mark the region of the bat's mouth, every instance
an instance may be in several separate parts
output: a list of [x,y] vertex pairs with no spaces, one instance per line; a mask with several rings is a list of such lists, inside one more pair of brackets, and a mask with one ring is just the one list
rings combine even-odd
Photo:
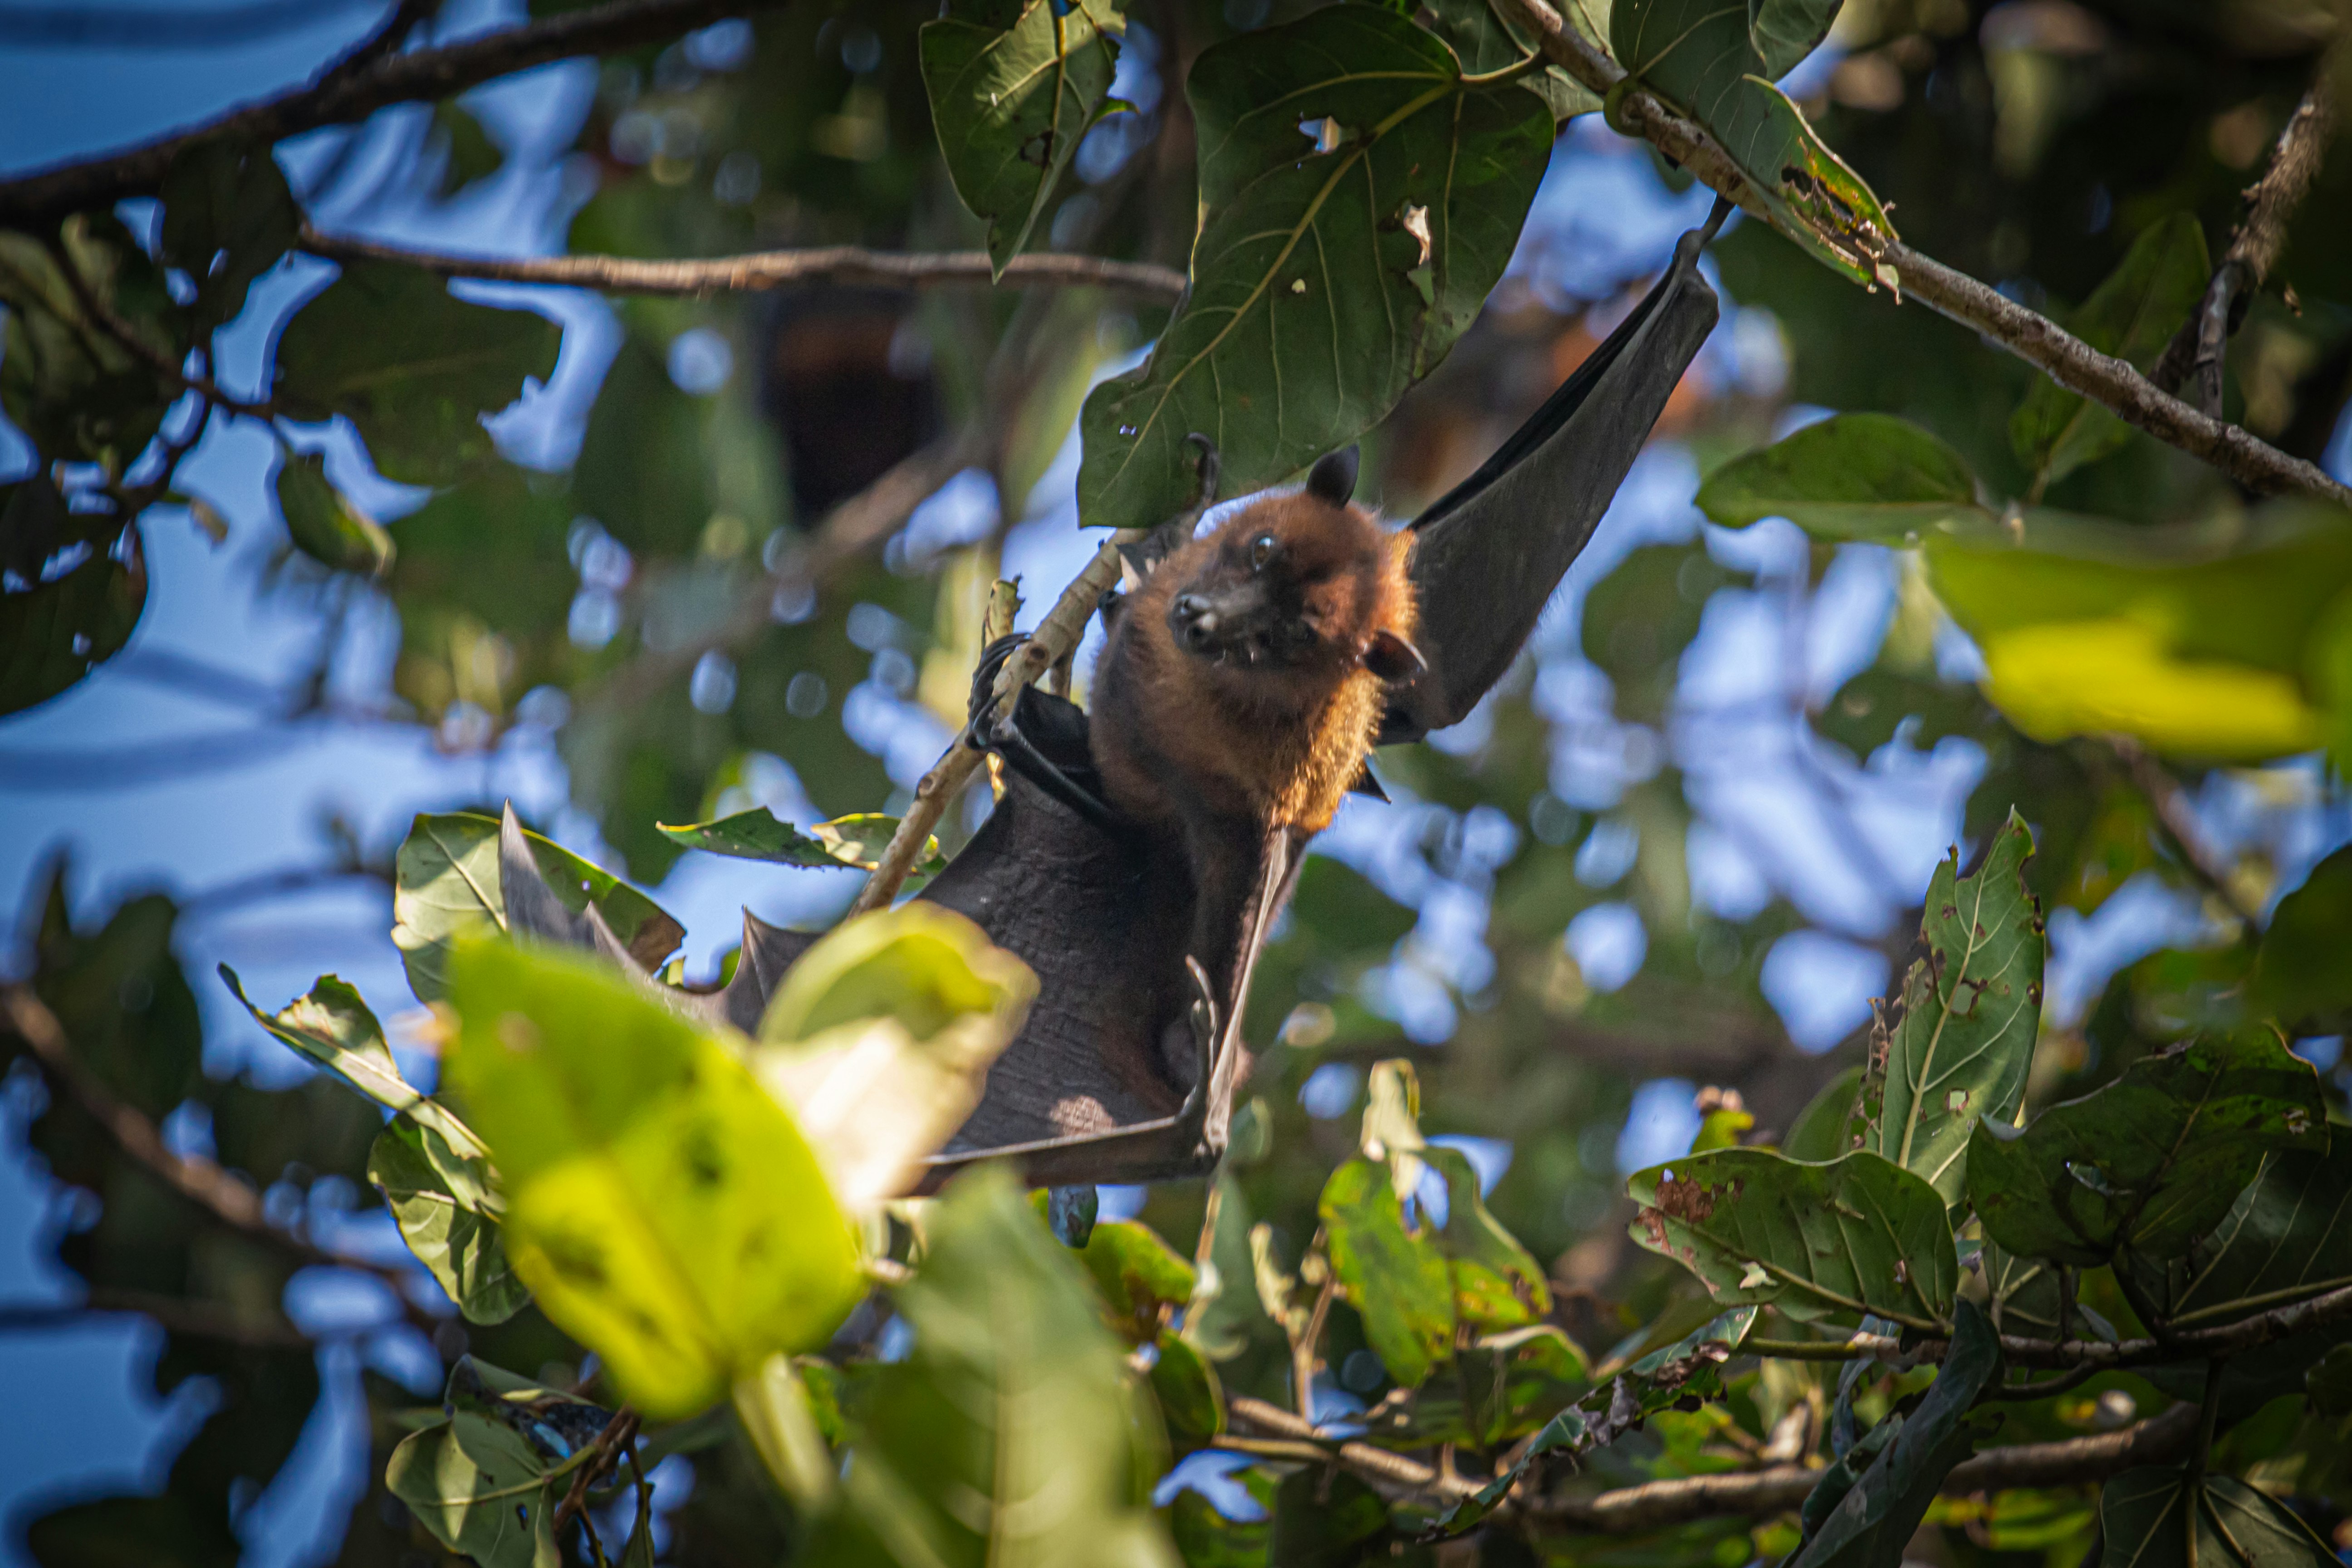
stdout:
[[1219,665],[1244,668],[1268,668],[1287,663],[1286,650],[1265,605],[1259,603],[1235,603],[1239,595],[1215,595],[1195,592],[1179,595],[1172,604],[1167,619],[1178,646],[1191,655]]

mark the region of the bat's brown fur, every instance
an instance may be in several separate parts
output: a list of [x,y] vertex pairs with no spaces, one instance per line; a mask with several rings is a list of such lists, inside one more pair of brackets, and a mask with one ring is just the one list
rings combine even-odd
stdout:
[[[1381,718],[1389,662],[1414,636],[1415,602],[1406,569],[1412,536],[1385,529],[1362,509],[1305,492],[1261,500],[1166,555],[1124,608],[1097,668],[1091,747],[1112,805],[1144,824],[1197,826],[1203,816],[1316,832],[1326,826],[1360,771]],[[1230,642],[1207,650],[1186,645],[1178,605],[1191,595],[1196,603],[1248,600],[1246,615],[1225,616]]]

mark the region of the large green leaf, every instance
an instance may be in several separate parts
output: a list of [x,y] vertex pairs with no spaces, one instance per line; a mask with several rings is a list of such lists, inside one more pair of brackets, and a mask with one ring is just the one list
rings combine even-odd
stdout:
[[[2067,329],[2088,346],[2146,371],[2153,364],[2204,293],[2211,274],[2202,229],[2195,215],[2183,211],[2165,216],[2140,235],[2116,268],[2065,321]],[[2117,415],[2045,377],[2037,377],[2011,420],[2011,441],[2020,461],[2034,477],[2034,492],[2118,448],[2129,439],[2130,429]]]
[[[418,816],[396,856],[393,940],[401,952],[411,986],[422,1001],[434,1001],[445,994],[448,952],[460,937],[506,929],[499,858],[499,822],[491,816],[462,813]],[[674,951],[684,933],[678,922],[642,893],[543,837],[525,831],[535,859],[551,891],[575,914],[593,903],[635,959],[649,970]]]
[[2177,1257],[2225,1216],[2270,1151],[2327,1149],[2328,1131],[2316,1073],[2265,1026],[2229,1036],[2201,1037],[2133,1063],[2118,1079],[2083,1098],[2051,1107],[2021,1131],[1988,1115],[1969,1142],[1969,1190],[1987,1236],[2016,1253],[2085,1267],[2105,1263],[2119,1245],[2152,1259]]
[[1751,46],[1763,62],[1762,76],[1777,81],[1813,52],[1825,38],[1844,0],[1748,0],[1748,21]]
[[136,353],[90,318],[74,287],[41,239],[27,232],[0,232],[0,306],[6,306],[5,329],[0,329],[0,410],[35,445],[45,462],[91,460],[126,470],[148,445],[184,388],[160,373],[148,356],[176,363],[184,351],[177,336],[177,310],[165,292],[162,275],[118,218],[82,215],[68,220],[58,234],[67,255],[90,294],[130,329],[148,353]]
[[333,486],[327,477],[322,456],[284,453],[274,489],[289,538],[299,551],[331,569],[381,577],[392,565],[397,552],[388,532]]
[[2179,1467],[2155,1467],[2129,1470],[2108,1480],[2101,1492],[2100,1522],[2105,1547],[2099,1568],[2188,1568],[2189,1520],[2194,1514],[2197,1563],[2221,1568],[2333,1568],[2337,1556],[2295,1513],[2251,1486],[2228,1476],[2206,1476],[2192,1489]]
[[1433,1145],[1421,1151],[1420,1158],[1441,1175],[1448,1193],[1447,1215],[1435,1241],[1449,1261],[1456,1314],[1462,1322],[1481,1330],[1513,1329],[1535,1323],[1549,1316],[1553,1302],[1543,1268],[1485,1206],[1477,1173],[1459,1150]]
[[863,915],[826,934],[793,963],[770,999],[750,1063],[760,1080],[792,1113],[824,1163],[835,1196],[856,1210],[907,1192],[920,1162],[941,1147],[979,1104],[989,1068],[1019,1029],[1037,989],[1035,975],[1018,958],[991,944],[979,926],[935,904],[911,902]]
[[[895,832],[899,819],[878,814],[856,814],[817,825],[805,834],[775,817],[768,808],[760,806],[709,822],[680,826],[656,825],[661,835],[681,847],[727,856],[812,868],[873,868]],[[940,859],[936,837],[927,839],[918,866],[935,870]]]
[[1771,1304],[1794,1320],[1855,1319],[1866,1312],[1921,1329],[1939,1329],[1948,1321],[1958,1268],[1944,1200],[1926,1180],[1872,1152],[1860,1149],[1827,1164],[1801,1163],[1768,1150],[1738,1148],[1693,1155],[1633,1174],[1627,1188],[1641,1207],[1630,1232],[1642,1247],[1680,1261],[1700,1279],[1718,1303]]
[[2320,861],[2299,887],[2281,900],[2263,934],[2248,995],[2252,1006],[2290,1026],[2338,1027],[2352,1022],[2352,847],[2339,848]]
[[1891,1026],[1882,1023],[1874,1033],[1862,1091],[1865,1147],[1922,1176],[1941,1194],[1956,1216],[1965,1202],[1970,1131],[1980,1120],[2012,1124],[2021,1104],[2038,1029],[2045,943],[2038,906],[2022,876],[2032,847],[2031,833],[2013,809],[1975,876],[1958,878],[1957,852],[1937,868],[1928,890],[1921,928],[1926,952],[1910,966]]
[[1540,1323],[1473,1339],[1456,1350],[1449,1364],[1418,1389],[1409,1402],[1382,1406],[1367,1415],[1367,1439],[1396,1448],[1413,1449],[1450,1443],[1491,1449],[1538,1430],[1577,1400],[1588,1386],[1590,1367],[1580,1349],[1553,1324]]
[[197,141],[175,155],[161,187],[163,212],[159,238],[163,259],[185,272],[196,288],[191,311],[200,333],[230,321],[242,310],[252,283],[281,260],[297,241],[303,218],[268,145],[213,137]]
[[1805,1519],[1821,1521],[1800,1551],[1789,1560],[1789,1568],[1895,1568],[1949,1471],[1971,1452],[1979,1435],[1966,1420],[1979,1395],[2000,1375],[2001,1357],[1998,1333],[1972,1302],[1957,1303],[1951,1344],[1924,1400],[1907,1415],[1889,1415],[1887,1422],[1899,1424],[1870,1466],[1853,1479],[1832,1505],[1829,1498],[1807,1499]]
[[897,1291],[897,1308],[914,1332],[910,1355],[878,1370],[855,1413],[843,1507],[819,1525],[804,1556],[808,1563],[963,1568],[992,1563],[1063,1562],[1173,1568],[1174,1555],[1146,1504],[1160,1464],[1138,1420],[1120,1344],[1102,1324],[1092,1291],[1073,1258],[1035,1220],[1008,1173],[987,1169],[954,1182],[926,1226],[928,1247],[917,1277]]
[[1945,537],[1928,543],[1928,579],[1941,603],[1985,652],[1987,694],[2019,730],[2045,742],[2087,733],[2129,733],[2164,753],[2204,760],[2256,760],[2318,748],[2328,738],[2328,722],[2314,699],[2352,704],[2352,690],[2331,692],[2312,669],[2352,580],[2352,528],[2344,510],[2316,503],[2279,500],[2225,528],[2154,529],[2026,513],[2012,539]]
[[[1867,285],[1896,280],[1876,259],[1896,234],[1867,185],[1818,139],[1799,109],[1770,82],[1814,25],[1821,5],[1790,0],[1778,5],[1723,4],[1721,0],[1616,0],[1610,24],[1612,52],[1637,82],[1698,121],[1716,135],[1781,226],[1826,263]],[[1751,16],[1765,26],[1751,33]]]
[[1384,7],[1342,5],[1213,46],[1201,54],[1189,81],[1200,149],[1200,223],[1192,251],[1191,291],[1139,373],[1100,385],[1085,403],[1079,494],[1082,520],[1090,526],[1150,527],[1175,513],[1194,486],[1186,436],[1204,432],[1222,451],[1225,488],[1238,492],[1280,479],[1370,427],[1440,361],[1478,312],[1507,261],[1548,160],[1554,122],[1543,102],[1514,84],[1467,85],[1454,54],[1439,38]]
[[[410,1434],[394,1449],[387,1467],[386,1484],[438,1541],[486,1568],[558,1568],[563,1560],[553,1532],[552,1516],[562,1499],[547,1475],[551,1468],[513,1433],[480,1417],[469,1415]],[[471,1442],[460,1440],[461,1423]]]
[[821,1345],[861,1293],[859,1243],[800,1129],[729,1048],[601,964],[564,951],[479,940],[460,943],[449,953],[449,1001],[460,1021],[446,1066],[450,1084],[478,1121],[506,1189],[506,1249],[548,1317],[601,1355],[629,1402],[653,1418],[685,1415],[713,1401],[772,1354]]
[[[125,646],[143,609],[149,583],[135,530],[125,532],[121,560],[107,552],[97,553],[58,576],[13,592],[0,586],[0,716],[30,709],[68,689]],[[16,488],[19,495],[35,488],[29,483]]]
[[529,1301],[529,1291],[509,1264],[497,1220],[503,1207],[487,1158],[459,1154],[440,1133],[403,1114],[388,1123],[370,1152],[366,1174],[384,1197],[409,1250],[424,1263],[468,1321],[488,1324],[506,1321]]
[[1780,1145],[1782,1152],[1791,1159],[1811,1163],[1828,1163],[1854,1148],[1851,1129],[1865,1068],[1859,1064],[1844,1069],[1829,1080],[1791,1122]]
[[942,16],[920,27],[920,63],[937,137],[957,194],[970,210],[989,223],[988,247],[995,275],[1024,247],[1055,192],[1062,174],[1106,100],[1116,68],[1117,37],[1125,22],[1113,0],[950,0]]
[[1330,1244],[1330,1266],[1344,1296],[1362,1318],[1367,1340],[1397,1384],[1412,1388],[1425,1380],[1434,1366],[1450,1356],[1457,1321],[1449,1261],[1423,1228],[1410,1230],[1387,1163],[1358,1156],[1342,1163],[1327,1182],[1318,1208]]
[[1905,419],[1881,413],[1835,415],[1719,468],[1700,487],[1695,502],[1714,522],[1741,528],[1767,517],[1785,517],[1818,537],[1904,543],[1932,532],[1982,532],[1995,521],[1979,501],[1976,477],[1959,453],[1933,434]]
[[301,309],[285,329],[277,347],[278,401],[298,417],[322,419],[342,414],[358,427],[379,472],[403,483],[438,485],[455,481],[469,463],[489,455],[492,442],[481,418],[515,402],[529,377],[544,383],[552,374],[562,334],[557,324],[531,311],[488,308],[456,299],[439,279],[420,269],[383,261],[349,261],[337,280]]
[[1079,1255],[1099,1290],[1108,1323],[1128,1343],[1140,1345],[1160,1338],[1163,1310],[1181,1310],[1191,1299],[1197,1283],[1196,1269],[1147,1225],[1135,1221],[1105,1221],[1096,1224]]
[[407,1083],[392,1054],[382,1026],[357,990],[335,975],[320,976],[310,992],[274,1014],[265,1014],[248,999],[235,971],[224,963],[218,973],[237,1000],[268,1032],[370,1099],[433,1130],[460,1159],[478,1159],[486,1152],[483,1145],[463,1121],[441,1102]]

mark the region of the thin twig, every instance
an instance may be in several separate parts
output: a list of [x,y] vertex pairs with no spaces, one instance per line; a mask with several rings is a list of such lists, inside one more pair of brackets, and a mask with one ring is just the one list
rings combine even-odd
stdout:
[[[1897,269],[1901,291],[2034,365],[2057,384],[2106,407],[2124,420],[2219,468],[2253,493],[2305,494],[2352,506],[2352,492],[2317,468],[2167,395],[2123,360],[2098,353],[2050,321],[1974,279],[1898,242],[1887,245],[1880,259]],[[1784,222],[1763,203],[1736,163],[1711,133],[1645,90],[1631,89],[1620,98],[1618,120],[1712,188],[1776,228]],[[1627,76],[1621,66],[1567,24],[1545,0],[1509,0],[1532,27],[1546,56],[1589,89],[1606,94]]]
[[2244,314],[2245,301],[2263,285],[2284,246],[2288,221],[2315,179],[2333,130],[2334,106],[2328,83],[2330,62],[2324,60],[2318,76],[2277,139],[2271,164],[2261,180],[2244,192],[2249,209],[2209,284],[2200,306],[2179,330],[2149,376],[2157,385],[2171,391],[2194,367],[2200,408],[2210,416],[2221,416],[2222,352]]
[[1237,1394],[1229,1400],[1229,1415],[1261,1431],[1305,1449],[1307,1454],[1343,1464],[1367,1478],[1422,1492],[1442,1494],[1450,1500],[1473,1494],[1486,1483],[1456,1476],[1448,1488],[1435,1468],[1360,1441],[1333,1439],[1319,1434],[1311,1422],[1265,1401]]
[[51,257],[80,307],[101,330],[162,376],[185,392],[194,392],[207,403],[257,419],[269,420],[276,416],[275,406],[267,401],[249,402],[227,393],[208,376],[190,374],[168,353],[140,335],[135,327],[99,297],[64,245],[53,241],[48,247]]
[[[1066,590],[1032,636],[1003,664],[994,689],[996,714],[1007,713],[1020,689],[1037,679],[1051,665],[1076,646],[1104,592],[1118,581],[1123,563],[1116,545],[1140,537],[1139,533],[1124,531],[1116,533]],[[876,868],[847,911],[851,917],[887,905],[903,884],[944,812],[980,768],[985,753],[966,745],[960,735],[919,782],[913,798]]]
[[[986,252],[897,253],[848,246],[759,252],[713,258],[644,260],[596,254],[530,258],[475,258],[411,249],[341,236],[326,236],[306,226],[298,243],[305,252],[336,260],[372,259],[414,266],[441,277],[588,288],[610,293],[702,298],[722,292],[760,292],[819,282],[914,290],[944,286],[988,286],[995,281]],[[1094,287],[1172,303],[1186,288],[1183,274],[1171,268],[1091,256],[1042,251],[1013,258],[1002,279],[1006,285]]]
[[466,39],[441,47],[386,55],[353,75],[337,80],[332,66],[318,81],[229,111],[207,122],[121,152],[50,168],[0,184],[0,226],[36,227],[76,211],[103,207],[124,197],[153,193],[179,153],[200,142],[224,138],[267,145],[324,126],[356,121],[394,103],[453,97],[481,83],[557,60],[608,53],[668,40],[721,19],[777,4],[779,0],[611,0],[604,5]]
[[552,1521],[552,1530],[559,1534],[570,1520],[579,1515],[593,1484],[606,1472],[617,1469],[621,1455],[629,1450],[638,1431],[641,1417],[625,1406],[615,1412],[591,1445],[591,1448],[575,1471],[572,1481]]
[[2262,910],[2247,904],[2232,867],[2215,858],[2180,784],[2143,745],[2126,736],[2110,735],[2108,742],[2179,850],[2183,863],[2241,919],[2252,926],[2261,924]]
[[28,985],[18,984],[0,988],[0,1014],[30,1048],[45,1077],[63,1090],[131,1158],[172,1189],[225,1225],[310,1265],[354,1269],[373,1274],[387,1283],[404,1314],[428,1333],[439,1326],[409,1300],[406,1278],[398,1270],[329,1250],[269,1220],[255,1190],[209,1158],[174,1153],[164,1142],[153,1120],[121,1100],[76,1056],[58,1019]]
[[431,15],[438,0],[401,0],[375,30],[357,44],[319,78],[313,90],[332,91],[362,75],[381,60],[397,52],[415,27]]

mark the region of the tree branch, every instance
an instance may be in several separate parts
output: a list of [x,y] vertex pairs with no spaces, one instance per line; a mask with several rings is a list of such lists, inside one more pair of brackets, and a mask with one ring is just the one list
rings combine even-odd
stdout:
[[[1795,1510],[1821,1479],[1822,1472],[1794,1464],[1763,1469],[1670,1479],[1583,1498],[1530,1501],[1519,1511],[1548,1523],[1607,1533],[1638,1533],[1701,1519],[1729,1516],[1765,1517]],[[1948,1496],[2020,1487],[2050,1487],[2099,1480],[2123,1470],[2174,1458],[2186,1449],[2197,1425],[2197,1407],[2186,1404],[2112,1434],[1990,1449],[1960,1464],[1948,1475],[1940,1490]]]
[[2179,782],[2137,741],[2120,735],[2110,735],[2108,743],[2179,848],[2187,868],[2250,927],[2259,927],[2263,920],[2259,900],[2248,900],[2236,878],[2234,865],[2223,862],[2212,853]]
[[[645,260],[599,255],[490,259],[426,252],[320,232],[306,226],[299,239],[300,249],[332,260],[373,259],[416,266],[436,276],[588,288],[612,293],[702,298],[719,292],[760,292],[819,282],[914,290],[942,286],[992,285],[991,259],[982,251],[921,254],[883,252],[853,246],[762,252],[705,259]],[[1094,287],[1171,303],[1184,292],[1185,277],[1171,268],[1089,256],[1046,252],[1013,258],[1003,274],[1007,285]]]
[[[1897,242],[1887,246],[1882,260],[1896,268],[1902,291],[2037,367],[2053,382],[2107,408],[2126,422],[2215,466],[2250,490],[2263,494],[2305,494],[2352,506],[2352,492],[2309,462],[2293,457],[2166,394],[2126,362],[2097,352],[2048,320],[1949,267]],[[1625,90],[1619,101],[1618,120],[1714,189],[1767,223],[1780,226],[1736,163],[1709,132],[1644,90]],[[1510,0],[1535,31],[1545,56],[1587,87],[1605,95],[1628,74],[1613,59],[1568,26],[1546,0]]]
[[122,1101],[76,1056],[58,1019],[28,985],[18,984],[0,988],[0,1014],[30,1050],[47,1078],[68,1095],[125,1153],[163,1184],[223,1225],[289,1254],[307,1265],[348,1268],[373,1274],[387,1283],[404,1314],[429,1334],[438,1324],[422,1314],[406,1293],[406,1279],[399,1270],[331,1251],[268,1220],[255,1189],[210,1159],[176,1154],[166,1146],[155,1123],[139,1110]]
[[2318,76],[2277,140],[2271,165],[2262,179],[2243,193],[2250,207],[2207,289],[2201,306],[2177,332],[2149,378],[2161,388],[2173,389],[2194,366],[2200,408],[2217,418],[2221,409],[2223,350],[2244,313],[2244,301],[2265,282],[2285,239],[2287,222],[2317,176],[2333,128],[2334,104],[2328,83],[2331,62],[2324,59]]
[[144,1292],[93,1289],[83,1301],[0,1304],[0,1332],[31,1331],[82,1324],[95,1315],[134,1314],[152,1319],[169,1333],[215,1340],[253,1349],[309,1348],[318,1342],[279,1315],[259,1318],[219,1302],[186,1300]]
[[[1117,545],[1143,537],[1139,531],[1115,532],[1080,574],[1066,588],[1034,634],[1003,664],[994,689],[996,714],[1007,713],[1020,689],[1032,683],[1076,646],[1104,592],[1118,581],[1123,562]],[[981,767],[986,753],[966,744],[961,733],[919,783],[912,801],[874,870],[847,911],[848,918],[887,905],[898,892],[946,809]]]
[[29,227],[154,190],[179,153],[200,142],[226,137],[268,144],[324,126],[356,121],[394,103],[449,98],[484,82],[563,58],[612,52],[669,39],[724,18],[776,4],[778,0],[608,0],[608,4],[434,48],[383,55],[354,73],[341,76],[333,66],[311,83],[264,101],[233,110],[198,126],[123,151],[51,168],[0,184],[0,226]]

